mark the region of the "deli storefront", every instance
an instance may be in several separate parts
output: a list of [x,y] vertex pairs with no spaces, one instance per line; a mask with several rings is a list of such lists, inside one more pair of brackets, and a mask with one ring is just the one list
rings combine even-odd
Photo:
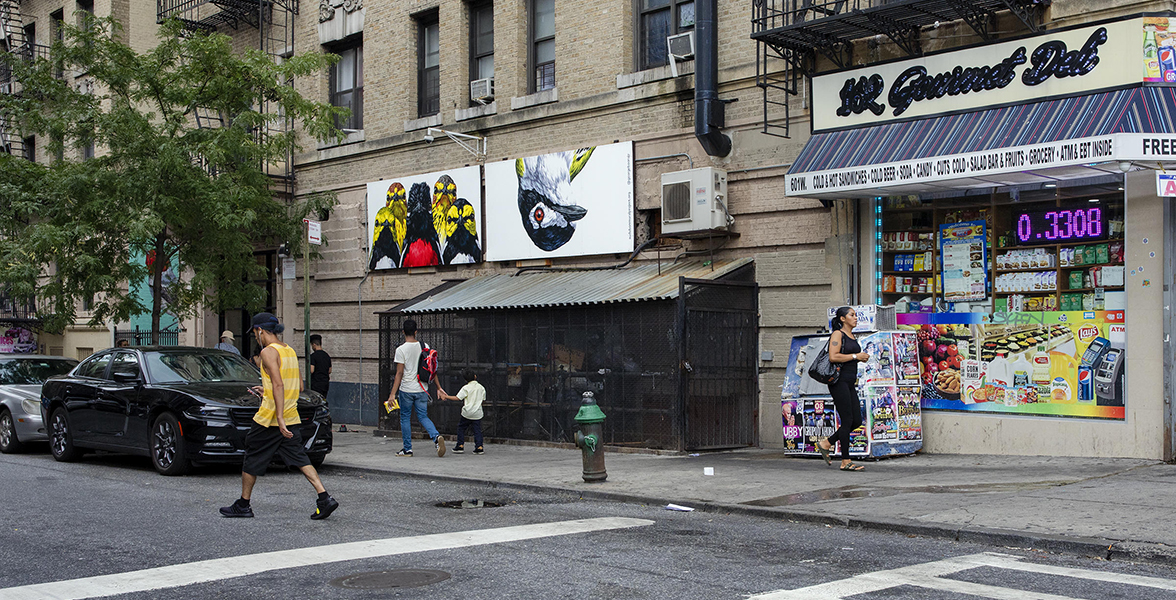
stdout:
[[925,449],[932,452],[1172,458],[1168,285],[1171,281],[1172,215],[1157,173],[1176,168],[1176,17],[1168,14],[1138,16],[813,77],[813,135],[787,175],[789,196],[856,202],[860,302],[895,306],[899,328],[918,332]]

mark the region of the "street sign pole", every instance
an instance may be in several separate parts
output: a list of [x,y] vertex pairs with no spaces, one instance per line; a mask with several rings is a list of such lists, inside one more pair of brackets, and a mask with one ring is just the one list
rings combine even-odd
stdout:
[[304,268],[303,272],[304,284],[304,337],[305,375],[305,388],[309,391],[311,382],[310,363],[310,343],[309,339],[310,335],[310,299],[309,294],[310,290],[309,279],[310,270],[309,268],[310,254],[309,250],[310,240],[310,231],[311,225],[309,220],[304,220],[305,228],[305,237],[303,247]]

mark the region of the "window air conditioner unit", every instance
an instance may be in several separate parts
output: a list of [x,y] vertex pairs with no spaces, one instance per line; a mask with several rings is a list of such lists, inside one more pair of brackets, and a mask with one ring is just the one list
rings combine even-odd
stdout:
[[471,100],[485,104],[494,100],[494,78],[484,78],[470,81],[470,92]]
[[727,208],[727,175],[725,171],[711,167],[676,172],[661,174],[661,208],[662,234],[669,235],[715,230],[725,230],[733,221]]
[[688,32],[667,37],[668,54],[677,60],[687,60],[693,58],[695,51],[695,44],[694,31],[688,31]]
[[695,53],[695,43],[694,30],[685,33],[669,36],[667,36],[666,40],[669,58],[669,64],[672,76],[676,78],[678,74],[676,65],[678,61],[682,61],[692,59]]

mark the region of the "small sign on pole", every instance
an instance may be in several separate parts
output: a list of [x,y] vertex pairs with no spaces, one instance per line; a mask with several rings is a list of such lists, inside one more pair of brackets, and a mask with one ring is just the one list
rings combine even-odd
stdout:
[[1157,171],[1156,173],[1157,183],[1157,195],[1160,197],[1176,197],[1176,174],[1169,174]]
[[310,244],[321,245],[321,222],[307,219],[302,220],[307,224],[308,240]]

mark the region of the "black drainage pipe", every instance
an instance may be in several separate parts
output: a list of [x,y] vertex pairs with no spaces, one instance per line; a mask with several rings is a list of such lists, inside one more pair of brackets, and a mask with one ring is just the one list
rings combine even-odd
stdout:
[[696,0],[696,29],[695,112],[695,134],[706,153],[711,156],[724,157],[730,153],[732,145],[730,138],[719,130],[725,125],[724,103],[718,97],[717,87],[718,69],[717,0]]

